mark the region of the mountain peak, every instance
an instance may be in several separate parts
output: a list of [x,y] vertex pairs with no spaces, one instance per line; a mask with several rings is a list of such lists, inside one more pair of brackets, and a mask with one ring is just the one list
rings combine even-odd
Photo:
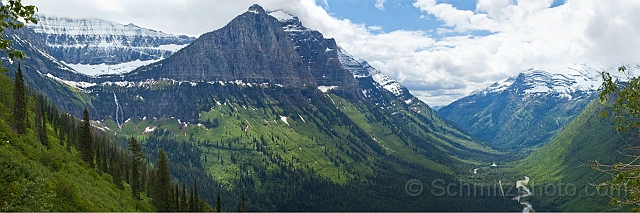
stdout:
[[230,21],[227,25],[217,30],[203,34],[190,45],[161,62],[153,66],[140,67],[130,76],[136,80],[162,77],[182,81],[215,82],[239,81],[256,84],[262,84],[281,85],[292,88],[302,88],[315,85],[314,79],[306,65],[302,60],[300,55],[296,53],[294,44],[277,19],[268,15],[261,6],[256,4],[249,7],[248,11]]
[[248,12],[252,12],[258,14],[262,13],[266,13],[264,9],[259,5],[258,4],[254,4],[252,5],[248,8]]
[[515,89],[520,95],[536,93],[549,93],[566,94],[581,91],[592,92],[596,90],[601,83],[599,79],[595,77],[593,73],[595,71],[585,68],[569,68],[561,73],[548,71],[533,67],[522,72],[517,76],[508,78],[495,83],[486,88],[473,91],[470,95],[485,95],[491,93],[499,93],[508,90]]

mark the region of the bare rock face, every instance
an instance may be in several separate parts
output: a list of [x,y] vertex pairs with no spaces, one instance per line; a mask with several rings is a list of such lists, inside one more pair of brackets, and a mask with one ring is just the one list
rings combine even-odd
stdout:
[[303,63],[310,69],[312,74],[316,81],[317,85],[326,86],[336,86],[340,89],[351,88],[357,87],[358,83],[349,71],[343,68],[338,55],[338,46],[333,38],[326,38],[318,31],[306,28],[297,17],[291,16],[282,11],[277,11],[270,13],[278,17],[283,29],[291,38],[295,46],[295,48],[302,58]]
[[165,60],[138,69],[126,77],[131,80],[142,80],[160,76],[171,79],[189,81],[233,81],[240,80],[244,82],[277,84],[291,88],[299,88],[316,85],[308,67],[304,65],[300,56],[296,51],[293,43],[276,18],[269,16],[260,5],[252,5],[248,11],[237,17],[224,27],[215,31],[204,34],[190,45],[177,52]]

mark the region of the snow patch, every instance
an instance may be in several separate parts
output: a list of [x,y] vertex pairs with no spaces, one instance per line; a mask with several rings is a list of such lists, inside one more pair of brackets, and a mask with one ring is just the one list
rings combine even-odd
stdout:
[[[54,80],[59,82],[70,86],[79,89],[84,89],[97,85],[96,83],[82,82],[78,82],[66,80],[62,79],[52,75],[51,73],[46,73],[48,74],[44,75]],[[39,71],[37,72],[41,74]]]
[[144,133],[149,133],[155,131],[156,127],[153,127],[147,126],[144,131]]
[[288,118],[285,116],[280,116],[280,119],[289,126],[290,126],[287,120]]
[[294,19],[294,16],[288,13],[281,10],[279,10],[271,12],[268,14],[278,19],[278,21],[284,21]]
[[158,59],[144,61],[138,60],[123,63],[115,64],[105,64],[105,63],[93,65],[85,64],[72,64],[62,61],[62,63],[76,71],[88,75],[95,76],[107,74],[120,74],[127,73],[134,70],[139,67],[160,61],[162,58]]
[[187,46],[187,44],[180,45],[176,44],[167,44],[163,45],[159,45],[156,49],[165,50],[173,52],[175,52]]
[[323,93],[327,93],[330,90],[336,89],[338,87],[336,86],[318,86],[318,89],[322,91]]

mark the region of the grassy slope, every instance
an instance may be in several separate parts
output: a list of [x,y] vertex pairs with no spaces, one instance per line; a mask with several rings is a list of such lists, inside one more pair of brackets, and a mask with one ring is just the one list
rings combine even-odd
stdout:
[[[48,149],[41,144],[33,130],[28,128],[27,133],[19,137],[10,130],[9,119],[11,115],[12,95],[11,79],[4,75],[0,75],[0,142],[0,189],[0,197],[4,202],[0,203],[0,209],[10,211],[150,211],[154,210],[147,199],[140,201],[134,200],[126,183],[125,190],[119,190],[112,182],[112,177],[107,174],[99,174],[81,161],[78,153],[73,147],[71,153],[66,151],[60,142],[52,127],[48,123],[46,127],[50,145]],[[29,118],[32,123],[34,119],[34,103],[30,100]]]
[[[594,101],[563,130],[555,139],[520,162],[514,167],[521,175],[529,176],[538,185],[536,197],[546,203],[557,207],[565,211],[609,211],[613,208],[607,205],[608,199],[603,193],[599,193],[588,183],[597,183],[608,180],[609,176],[592,169],[586,165],[596,160],[603,163],[627,162],[625,158],[615,151],[625,149],[626,145],[622,137],[614,130],[614,122],[610,119],[601,117],[599,113],[602,109],[602,105]],[[563,194],[557,193],[553,195],[548,187],[554,186],[565,191]],[[567,187],[568,183],[575,186],[576,190]]]
[[[239,177],[240,173],[250,174],[254,171],[240,171],[239,164],[263,166],[277,171],[278,166],[265,161],[266,152],[257,150],[257,143],[264,139],[269,153],[275,153],[288,164],[298,169],[311,169],[320,175],[338,183],[345,183],[358,177],[373,174],[373,162],[386,155],[392,155],[434,171],[450,174],[454,174],[454,170],[467,172],[471,164],[480,164],[481,154],[497,154],[498,152],[478,143],[458,132],[455,136],[444,132],[438,132],[436,128],[444,128],[442,123],[427,123],[416,113],[403,111],[398,115],[393,116],[372,111],[362,103],[353,103],[337,95],[325,94],[313,104],[304,108],[284,109],[275,98],[268,100],[274,103],[261,108],[243,100],[214,100],[218,102],[208,111],[200,113],[199,121],[205,125],[180,123],[178,119],[160,118],[132,119],[120,128],[110,119],[98,123],[119,134],[133,135],[142,139],[147,137],[149,129],[168,130],[180,140],[198,144],[206,155],[202,157],[206,167],[215,179],[229,184]],[[405,127],[396,126],[392,121],[399,118],[407,119],[409,125]],[[344,114],[331,115],[323,106],[327,104]],[[348,115],[337,123],[332,117]],[[361,129],[367,138],[358,133]],[[211,126],[215,119],[217,126]],[[238,161],[232,161],[231,155]],[[287,124],[282,118],[286,116]]]
[[[401,111],[394,114],[373,108],[362,102],[352,102],[335,93],[310,96],[311,104],[305,107],[293,107],[283,98],[276,98],[270,94],[248,98],[230,96],[224,99],[217,96],[207,96],[214,99],[214,104],[209,110],[199,113],[198,123],[187,123],[176,118],[145,118],[131,119],[120,128],[110,119],[94,123],[107,131],[111,131],[119,135],[132,135],[139,138],[142,143],[153,134],[144,130],[166,131],[180,143],[193,143],[204,153],[201,157],[205,170],[217,181],[232,189],[243,178],[252,178],[256,191],[274,190],[264,186],[277,180],[289,185],[291,180],[276,176],[272,179],[261,179],[259,173],[265,168],[268,173],[277,174],[290,170],[301,171],[311,171],[321,177],[344,187],[351,192],[362,189],[362,195],[377,190],[387,190],[381,193],[374,193],[381,199],[388,205],[388,210],[400,210],[399,206],[407,205],[406,209],[424,210],[424,206],[442,210],[452,209],[467,210],[475,209],[475,205],[495,197],[485,197],[468,200],[467,206],[453,206],[448,204],[459,202],[457,197],[433,197],[428,192],[433,186],[427,183],[437,179],[454,182],[456,177],[462,177],[462,182],[474,174],[469,171],[480,164],[490,165],[484,159],[496,156],[497,152],[458,132],[454,135],[440,129],[450,127],[442,123],[433,123],[412,111]],[[404,190],[406,181],[415,178],[425,181],[425,196],[432,200],[426,202],[406,203],[421,200],[408,198]],[[326,197],[344,198],[338,201],[344,203],[346,198],[351,204],[336,204],[336,208],[326,210],[357,210],[369,209],[355,203],[370,199],[341,194]],[[502,203],[483,204],[482,210],[504,209],[513,203],[508,202]],[[339,189],[324,189],[321,193],[337,193]],[[264,106],[260,107],[255,102],[262,97]],[[299,191],[308,194],[318,191]],[[295,186],[279,185],[288,189]],[[294,197],[281,196],[287,200]],[[288,209],[280,206],[274,209]]]

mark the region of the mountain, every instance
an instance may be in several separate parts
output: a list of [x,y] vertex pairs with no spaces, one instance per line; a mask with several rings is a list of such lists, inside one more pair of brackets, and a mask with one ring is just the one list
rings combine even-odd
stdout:
[[167,57],[196,39],[183,35],[173,35],[137,26],[133,24],[124,25],[108,21],[96,19],[75,19],[41,15],[37,15],[38,24],[29,24],[25,27],[31,29],[46,43],[46,50],[50,55],[81,73],[92,75],[124,73],[130,71],[139,66],[151,63]]
[[[602,183],[613,178],[605,173],[594,170],[587,165],[596,161],[603,164],[610,164],[631,162],[633,156],[638,154],[630,148],[640,145],[637,139],[633,139],[631,135],[615,131],[615,123],[612,117],[605,118],[600,115],[601,111],[610,109],[611,104],[602,104],[598,100],[594,100],[561,131],[557,136],[544,146],[517,163],[514,167],[516,174],[530,177],[536,184],[535,196],[542,204],[553,206],[563,211],[611,211],[614,207],[608,206],[609,198],[605,189],[598,190],[590,184]],[[628,211],[628,209],[618,209],[616,210]],[[552,192],[552,188],[557,190]]]
[[[256,4],[222,28],[205,34],[187,46],[164,59],[121,75],[85,76],[68,70],[45,52],[23,61],[32,78],[64,86],[48,88],[54,91],[59,90],[82,101],[70,101],[59,95],[53,101],[70,109],[88,108],[95,126],[109,135],[140,138],[145,152],[153,160],[159,148],[164,149],[170,162],[168,167],[175,179],[188,183],[196,177],[201,187],[198,192],[210,205],[216,202],[216,192],[222,191],[223,210],[235,209],[240,194],[246,195],[248,211],[390,211],[395,210],[424,211],[453,210],[464,211],[515,210],[518,206],[499,197],[473,196],[478,189],[464,185],[446,188],[460,192],[460,196],[439,196],[431,192],[439,189],[432,181],[470,184],[474,177],[473,168],[495,161],[507,161],[514,157],[492,149],[482,142],[468,135],[440,117],[426,105],[409,94],[400,84],[386,77],[363,61],[353,58],[339,48],[338,42],[296,23],[274,17]],[[406,186],[423,180],[422,193],[408,192]],[[33,59],[43,59],[42,66],[53,66],[49,71],[41,70]],[[40,48],[37,44],[24,41],[26,45]],[[493,187],[484,185],[481,191]],[[75,79],[66,79],[59,76],[69,76]]]
[[341,63],[338,46],[333,38],[325,38],[320,32],[306,28],[298,18],[280,10],[269,12],[269,15],[276,18],[281,24],[283,29],[292,40],[295,49],[301,57],[302,62],[310,69],[311,73],[315,79],[318,86],[334,89],[341,89],[357,87],[357,83],[348,70],[344,69]]
[[180,81],[200,82],[237,81],[260,84],[281,85],[285,87],[301,88],[316,85],[312,75],[297,53],[290,38],[282,29],[276,18],[267,15],[262,7],[253,7],[246,12],[234,19],[224,27],[215,31],[203,34],[194,42],[163,61],[140,68],[127,75],[126,79],[137,80],[145,80],[159,76]]
[[543,70],[533,68],[521,73],[516,77],[512,77],[493,84],[487,88],[477,91],[442,108],[437,112],[443,117],[454,122],[475,136],[488,142],[499,149],[517,151],[540,147],[553,138],[565,127],[570,123],[573,118],[581,112],[588,103],[595,99],[597,90],[601,83],[597,71],[583,67],[564,70],[564,74],[553,74]]

